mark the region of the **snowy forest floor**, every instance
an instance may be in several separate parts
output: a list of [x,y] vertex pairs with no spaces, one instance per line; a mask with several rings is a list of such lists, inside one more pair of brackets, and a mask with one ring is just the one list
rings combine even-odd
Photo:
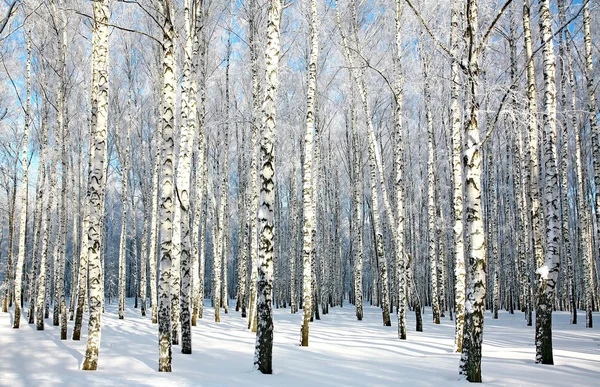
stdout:
[[[13,313],[0,313],[0,386],[91,385],[208,386],[389,386],[401,384],[409,386],[442,386],[464,384],[458,381],[458,367],[460,355],[452,352],[454,323],[446,317],[437,326],[432,323],[430,309],[424,315],[424,332],[414,332],[415,320],[413,311],[408,314],[408,341],[398,341],[396,320],[391,327],[382,327],[380,309],[367,305],[363,322],[356,321],[353,306],[330,308],[331,313],[310,324],[310,346],[302,348],[299,344],[302,313],[291,315],[289,309],[276,309],[273,363],[274,375],[264,375],[252,371],[255,335],[246,329],[246,322],[232,306],[228,315],[221,312],[221,323],[214,323],[214,310],[205,306],[204,317],[193,330],[193,355],[182,355],[179,346],[173,346],[173,373],[157,373],[158,356],[157,325],[152,325],[149,317],[141,317],[132,300],[128,298],[125,320],[118,320],[116,304],[108,305],[102,320],[102,337],[98,371],[80,371],[87,337],[87,323],[83,329],[81,342],[70,341],[73,323],[69,322],[68,341],[60,341],[60,327],[52,327],[52,319],[46,320],[46,331],[37,331],[23,319],[19,330],[12,329]],[[503,311],[496,321],[487,312],[485,320],[482,371],[484,384],[498,386],[567,386],[571,385],[594,386],[600,379],[600,332],[599,328],[585,329],[585,315],[580,312],[578,325],[569,325],[569,313],[555,311],[553,319],[554,366],[535,365],[534,327],[527,327],[522,313],[509,314]],[[600,323],[600,314],[595,313],[596,324]]]

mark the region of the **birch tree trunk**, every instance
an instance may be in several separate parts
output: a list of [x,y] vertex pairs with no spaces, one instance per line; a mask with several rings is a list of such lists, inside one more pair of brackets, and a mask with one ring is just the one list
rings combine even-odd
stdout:
[[[568,190],[573,187],[575,191],[574,195],[579,213],[583,214],[584,208],[579,206],[585,202],[577,199],[577,193],[578,185],[576,181],[574,186],[570,186],[568,170],[579,171],[579,163],[573,163],[573,154],[577,160],[578,151],[575,143],[571,138],[576,139],[575,132],[578,126],[576,112],[576,95],[574,87],[574,77],[568,31],[562,31],[559,37],[560,41],[559,55],[562,59],[561,72],[562,105],[563,110],[567,110],[567,88],[571,91],[570,103],[571,113],[566,115],[563,126],[563,169],[564,189],[563,194],[565,199],[563,204],[564,210],[563,233],[570,241],[565,240],[570,251],[566,254],[567,261],[566,276],[567,274],[568,303],[567,307],[571,313],[570,324],[577,324],[577,307],[573,259],[576,253],[581,248],[578,244],[579,240],[577,230],[569,228],[570,222],[577,225],[577,220],[568,200]],[[560,26],[566,24],[566,20],[564,0],[558,0]],[[582,223],[582,237],[590,230]],[[577,180],[577,171],[574,176]],[[587,237],[589,242],[589,233]]]
[[[148,190],[146,183],[142,183],[142,179],[140,179],[140,185],[143,207],[143,224],[141,248],[140,259],[140,301],[141,305],[140,308],[142,316],[146,316],[147,304],[147,276],[148,258],[147,254],[148,250],[149,216],[149,199]],[[142,151],[142,160],[145,160],[145,146],[140,135],[140,140]]]
[[[200,103],[197,109],[194,113],[198,115],[198,146],[197,150],[198,158],[198,167],[195,184],[196,190],[194,217],[193,244],[194,262],[198,267],[193,269],[194,274],[193,305],[192,325],[195,326],[197,318],[202,318],[204,298],[204,264],[205,242],[206,214],[205,194],[207,185],[207,159],[205,156],[206,149],[205,136],[205,125],[206,87],[205,71],[206,55],[206,45],[204,41],[204,31],[202,44],[198,43],[200,26],[204,23],[203,12],[201,6],[197,4],[196,13],[196,35],[194,45],[194,51],[198,50],[197,46],[200,45],[200,50],[199,65],[195,65],[194,61],[195,68],[201,73]],[[192,84],[192,92],[195,96],[195,77],[193,77]],[[201,240],[199,245],[198,238]]]
[[159,124],[156,135],[156,141],[155,145],[156,149],[155,159],[153,169],[152,185],[151,204],[151,209],[150,242],[148,259],[149,261],[150,283],[150,301],[152,321],[153,325],[157,323],[157,315],[158,311],[157,306],[157,260],[158,238],[158,220],[159,212],[158,203],[160,170],[159,169],[161,157],[161,148],[160,141],[162,138],[162,128]]
[[82,370],[96,370],[97,366],[100,343],[102,305],[103,302],[102,289],[102,278],[101,231],[103,227],[103,216],[102,212],[105,188],[104,182],[105,167],[107,148],[108,87],[108,36],[109,4],[107,0],[93,2],[93,8],[94,14],[93,45],[92,49],[95,60],[94,68],[97,72],[97,76],[93,80],[92,88],[97,99],[92,103],[92,123],[96,125],[90,131],[94,134],[93,149],[91,153],[91,167],[89,171],[87,202],[89,206],[90,225],[87,230],[89,275],[89,294],[90,298],[88,336],[85,359],[82,366]]
[[[299,218],[298,212],[297,189],[297,166],[295,156],[294,158],[290,182],[291,186],[291,219],[292,223],[290,227],[291,231],[291,244],[289,252],[290,256],[289,261],[289,271],[290,277],[289,286],[290,310],[292,314],[298,313],[298,296],[297,292],[298,286],[297,282],[298,242],[298,227],[297,229]],[[292,142],[296,143],[295,138]]]
[[436,225],[439,221],[436,217],[436,205],[435,194],[436,190],[435,163],[435,144],[433,123],[433,119],[431,111],[431,93],[429,83],[429,59],[427,53],[424,52],[424,47],[421,47],[421,56],[423,64],[422,70],[424,81],[425,118],[427,127],[427,140],[428,155],[427,164],[428,188],[427,192],[428,202],[428,251],[430,266],[432,293],[432,315],[434,324],[440,324],[440,316],[438,282],[438,266],[436,248]]
[[[355,262],[354,269],[354,291],[356,315],[358,322],[363,319],[363,248],[363,223],[362,219],[363,213],[362,174],[358,137],[358,132],[356,118],[356,112],[353,106],[351,106],[352,147],[354,160],[353,173],[353,184],[354,218],[354,224],[353,229],[354,231],[353,246]],[[356,100],[353,96],[352,101]]]
[[314,192],[312,166],[315,123],[314,124],[318,52],[319,47],[318,38],[318,17],[316,0],[311,0],[310,17],[310,52],[307,77],[307,103],[305,125],[303,178],[303,306],[303,321],[301,331],[301,346],[308,346],[309,336],[309,324],[313,307],[311,302],[312,286],[311,253],[313,249],[313,235],[315,231],[315,215],[313,210]]
[[72,190],[71,194],[72,200],[72,213],[73,211],[72,228],[71,273],[71,289],[69,298],[69,321],[73,321],[75,316],[75,308],[78,290],[78,260],[74,258],[79,256],[78,247],[79,249],[79,215],[81,211],[80,192],[81,188],[80,179],[78,178],[76,183],[75,177],[76,175],[75,170],[76,166],[79,169],[79,162],[77,166],[74,162],[73,157],[71,157],[71,166],[72,170],[71,177],[71,184]]
[[[48,116],[47,103],[44,99],[43,106],[43,113],[41,128],[41,139],[40,152],[38,166],[36,189],[35,228],[34,247],[31,284],[31,292],[29,300],[29,309],[28,314],[29,320],[29,324],[35,323],[35,314],[37,302],[37,293],[40,287],[40,279],[43,272],[45,277],[45,262],[41,263],[41,258],[40,243],[42,243],[42,231],[44,223],[43,219],[44,215],[44,196],[46,177],[48,138]],[[42,84],[45,84],[45,69],[42,69]]]
[[[465,263],[464,236],[463,207],[463,172],[461,164],[462,156],[462,145],[463,139],[461,131],[461,113],[459,105],[459,92],[460,85],[458,60],[453,60],[451,64],[451,81],[452,81],[450,106],[451,112],[452,142],[452,163],[453,205],[454,223],[453,227],[455,272],[455,303],[456,307],[455,324],[455,338],[454,349],[455,353],[461,353],[464,333],[466,272]],[[462,21],[459,10],[460,6],[458,0],[453,0],[451,14],[451,51],[454,57],[458,57],[459,41],[459,25]]]
[[481,357],[486,288],[486,267],[485,244],[481,204],[481,158],[479,126],[478,120],[479,110],[479,63],[478,32],[478,0],[469,0],[467,4],[467,21],[466,34],[468,42],[468,66],[467,70],[469,93],[468,107],[469,111],[469,122],[466,128],[464,143],[463,164],[463,172],[465,179],[464,195],[465,207],[467,215],[465,229],[469,241],[466,245],[465,252],[470,268],[468,273],[466,295],[464,337],[459,372],[470,382],[481,382]]
[[161,188],[161,206],[160,210],[161,244],[160,273],[158,309],[159,340],[159,372],[171,372],[172,348],[172,332],[171,297],[173,246],[173,218],[175,197],[174,192],[173,172],[174,156],[174,137],[176,84],[175,69],[176,62],[175,57],[175,32],[172,20],[172,11],[170,2],[166,0],[162,3],[163,12],[165,16],[163,29],[163,69],[162,110],[161,122],[162,132],[160,184]]
[[[539,186],[538,133],[537,110],[537,97],[535,79],[535,72],[534,63],[532,59],[533,54],[530,21],[530,0],[525,0],[524,4],[523,13],[524,38],[527,63],[526,77],[527,83],[526,95],[527,99],[528,115],[528,134],[526,143],[525,178],[528,194],[526,198],[526,207],[531,209],[530,214],[530,218],[531,224],[530,228],[532,239],[531,243],[533,251],[528,254],[528,260],[536,266],[542,259],[542,246],[539,203]],[[531,316],[532,308],[531,285],[527,297],[527,312],[528,326],[532,325],[532,320]],[[531,278],[528,279],[531,284]]]
[[229,175],[229,129],[230,102],[229,93],[229,76],[231,49],[231,40],[228,33],[226,65],[225,73],[226,77],[225,82],[225,126],[223,131],[224,141],[224,153],[223,151],[224,163],[222,176],[221,211],[220,220],[221,224],[219,237],[222,238],[222,260],[223,276],[220,300],[224,309],[224,313],[228,314],[228,283],[227,266],[229,254]]
[[[179,345],[180,327],[180,303],[181,281],[181,207],[178,188],[178,180],[174,178],[178,175],[179,165],[175,166],[175,154],[173,160],[174,167],[173,178],[174,176],[172,207],[173,212],[172,225],[172,259],[170,271],[170,276],[171,280],[170,287],[171,313],[171,325],[172,333],[171,337],[173,345]],[[175,134],[175,126],[173,128]],[[175,149],[174,144],[172,149]]]
[[18,255],[15,279],[14,283],[15,305],[13,324],[13,328],[18,329],[20,326],[22,303],[22,287],[23,267],[25,263],[27,224],[28,192],[28,158],[29,136],[29,130],[31,111],[31,36],[31,29],[29,23],[27,23],[27,52],[26,75],[26,102],[24,124],[23,140],[21,161],[22,171],[21,207],[19,237]]
[[402,58],[402,35],[401,33],[402,21],[401,22],[403,4],[400,0],[396,0],[396,17],[395,22],[396,30],[397,72],[395,96],[395,135],[394,164],[396,204],[396,224],[391,226],[396,228],[396,243],[395,247],[396,251],[396,273],[398,289],[398,308],[397,312],[398,324],[398,335],[399,339],[406,340],[406,311],[407,297],[405,248],[404,245],[405,240],[404,236],[405,210],[404,206],[405,200],[404,175],[404,138],[405,140],[403,125],[403,95],[404,79],[401,62]]
[[[596,224],[597,228],[596,242],[600,245],[600,227],[597,226],[600,221],[600,192],[598,192],[600,180],[600,132],[598,126],[598,120],[595,94],[596,90],[596,86],[594,80],[594,73],[592,47],[591,39],[589,3],[585,2],[583,6],[584,39],[586,70],[586,82],[588,98],[588,107],[587,105],[593,151],[593,176],[590,177],[591,184],[595,186],[595,198],[593,198],[596,212],[595,216],[597,220]],[[592,295],[594,286],[593,275],[593,258],[598,256],[598,245],[593,254],[584,260],[584,275],[586,290],[586,328],[593,328],[592,312],[593,308],[592,301]]]
[[[89,196],[86,191],[86,196],[84,204],[83,226],[82,230],[81,247],[79,261],[79,287],[83,290],[79,293],[78,298],[75,322],[72,339],[75,340],[80,340],[82,326],[84,307],[88,301],[89,258],[88,231],[91,223],[91,204]],[[98,97],[98,88],[93,85],[97,85],[99,73],[98,68],[98,56],[99,50],[92,50],[92,82],[90,106],[97,109]],[[90,133],[88,161],[88,174],[92,170],[94,157],[94,142],[96,137],[97,123],[97,114],[92,114],[90,122]],[[100,34],[92,34],[92,46],[95,47],[99,44]],[[89,191],[89,177],[88,180],[88,186],[85,190]]]
[[45,313],[44,306],[44,302],[48,300],[47,293],[49,289],[50,264],[50,260],[48,256],[49,244],[52,233],[53,224],[51,221],[53,204],[56,188],[56,176],[55,169],[56,163],[53,159],[48,167],[49,183],[49,191],[45,214],[45,219],[44,232],[41,249],[40,272],[37,294],[36,307],[37,311],[36,324],[36,330],[44,330],[44,319]]
[[543,264],[538,266],[536,272],[537,291],[536,324],[536,363],[553,364],[552,337],[552,307],[558,278],[559,264],[559,240],[561,236],[558,215],[558,177],[555,146],[556,138],[556,94],[555,71],[555,59],[552,35],[550,4],[550,0],[541,0],[540,5],[540,25],[541,39],[543,43],[544,89],[544,127],[545,139],[544,148],[545,190],[544,188],[546,231],[546,247],[544,253]]
[[192,270],[191,253],[190,218],[190,202],[189,197],[191,172],[192,150],[196,127],[196,96],[192,87],[192,69],[194,37],[195,32],[194,20],[196,1],[187,0],[185,3],[184,18],[186,33],[185,56],[183,74],[182,107],[182,125],[180,135],[180,157],[177,172],[177,183],[178,201],[181,213],[181,292],[180,307],[181,337],[182,354],[192,354],[191,316],[190,303]]
[[272,0],[268,11],[267,34],[267,43],[265,55],[266,86],[263,105],[263,132],[261,144],[261,152],[262,166],[260,176],[261,180],[260,203],[258,218],[260,225],[260,244],[258,268],[257,295],[257,328],[254,361],[254,368],[264,374],[272,374],[273,326],[273,263],[274,253],[273,240],[275,229],[274,221],[275,169],[274,140],[276,125],[278,74],[280,51],[280,25],[283,6],[281,0]]
[[119,267],[118,290],[119,305],[118,314],[119,319],[124,319],[125,307],[126,264],[127,248],[127,238],[128,194],[128,177],[130,165],[130,135],[132,122],[129,122],[127,126],[125,152],[122,159],[123,163],[121,168],[122,182],[122,216],[120,242],[119,257]]
[[260,99],[261,89],[259,79],[259,74],[258,51],[257,47],[258,43],[256,15],[257,0],[251,0],[250,3],[249,36],[250,53],[252,64],[252,102],[253,106],[252,115],[252,155],[250,169],[251,193],[250,214],[250,236],[251,240],[250,245],[251,269],[250,298],[250,309],[248,319],[248,327],[251,331],[256,332],[256,324],[257,320],[256,305],[257,295],[256,290],[258,267],[258,234],[257,215],[259,204],[259,194],[257,173],[258,159],[258,142],[259,130],[261,123],[261,103]]

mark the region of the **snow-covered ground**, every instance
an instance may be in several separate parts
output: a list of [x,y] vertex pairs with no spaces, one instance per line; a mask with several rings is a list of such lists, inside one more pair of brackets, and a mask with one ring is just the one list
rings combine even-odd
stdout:
[[[0,386],[35,386],[58,385],[80,386],[103,385],[196,386],[443,386],[467,383],[458,381],[459,354],[452,353],[454,324],[446,317],[438,327],[432,323],[429,309],[424,316],[424,333],[414,332],[414,313],[408,313],[408,341],[398,341],[396,321],[389,327],[381,326],[381,314],[378,308],[367,306],[363,322],[356,321],[352,304],[341,308],[330,308],[330,314],[310,325],[310,347],[299,347],[301,314],[291,315],[288,309],[275,310],[274,375],[264,375],[252,371],[254,335],[245,328],[246,320],[233,310],[228,314],[221,313],[221,323],[213,323],[213,310],[206,306],[204,317],[193,330],[193,355],[182,355],[179,346],[173,346],[173,373],[157,373],[158,348],[157,343],[157,326],[151,324],[149,317],[142,318],[129,299],[125,320],[118,320],[115,305],[108,306],[103,318],[102,338],[98,371],[79,371],[85,350],[86,328],[80,342],[59,340],[60,331],[47,320],[45,331],[37,331],[23,319],[19,330],[12,329],[12,314],[0,313]],[[586,329],[584,315],[580,314],[580,325],[570,325],[568,313],[557,312],[553,314],[554,366],[534,365],[534,329],[526,326],[522,313],[515,314],[501,313],[498,321],[486,313],[483,355],[483,380],[485,384],[500,386],[598,386],[600,382],[600,332],[598,328]],[[596,323],[600,323],[600,314],[595,314]],[[69,322],[69,339],[72,332],[72,322]]]

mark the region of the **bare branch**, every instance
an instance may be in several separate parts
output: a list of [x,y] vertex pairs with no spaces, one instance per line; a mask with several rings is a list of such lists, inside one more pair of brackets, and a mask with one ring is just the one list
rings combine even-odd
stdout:
[[15,10],[16,5],[18,0],[14,0],[10,5],[6,15],[4,19],[0,21],[0,34],[2,33],[8,23],[9,20]]

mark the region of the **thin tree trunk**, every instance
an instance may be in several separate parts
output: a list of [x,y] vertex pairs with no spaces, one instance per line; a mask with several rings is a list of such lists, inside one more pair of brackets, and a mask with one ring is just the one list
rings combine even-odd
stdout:
[[180,307],[181,339],[182,353],[191,355],[192,351],[191,316],[190,303],[192,272],[190,222],[190,202],[189,198],[191,171],[192,153],[196,127],[195,102],[196,96],[193,92],[191,76],[193,56],[193,34],[195,30],[193,22],[195,2],[185,1],[184,18],[186,34],[185,57],[183,75],[182,110],[181,120],[183,124],[181,128],[180,139],[180,157],[177,172],[177,198],[175,202],[180,206],[181,216],[181,290]]
[[[452,81],[450,106],[451,112],[452,140],[452,170],[454,223],[453,227],[455,272],[455,306],[456,306],[454,351],[458,354],[462,352],[463,337],[464,331],[466,278],[463,211],[463,185],[464,179],[462,165],[462,147],[463,139],[461,131],[461,113],[459,105],[459,97],[460,85],[458,61],[454,59],[451,64],[451,83]],[[458,57],[459,33],[459,25],[462,21],[458,1],[454,0],[452,4],[451,19],[451,51],[454,57]]]
[[95,23],[93,31],[93,56],[95,60],[94,68],[97,72],[97,76],[93,80],[92,88],[96,97],[91,106],[93,127],[91,131],[94,135],[93,148],[91,155],[91,167],[89,171],[87,202],[89,206],[90,224],[87,230],[90,290],[89,291],[90,300],[88,336],[85,359],[82,366],[82,370],[96,370],[97,366],[100,343],[101,317],[103,303],[102,288],[102,254],[100,250],[104,215],[102,213],[105,188],[104,182],[105,166],[107,149],[108,85],[108,35],[109,5],[107,0],[93,2],[94,19]]
[[13,323],[13,328],[19,329],[20,324],[22,305],[22,287],[23,267],[25,263],[26,247],[28,196],[28,158],[29,136],[29,130],[31,110],[31,32],[30,23],[27,23],[27,52],[26,75],[26,101],[23,140],[21,161],[22,167],[22,186],[20,198],[21,200],[21,207],[19,237],[18,255],[15,279],[15,287],[14,291],[15,297],[15,307]]
[[425,119],[427,124],[428,146],[427,173],[428,179],[427,190],[428,204],[428,253],[430,265],[432,292],[432,315],[434,324],[440,324],[440,315],[438,283],[438,266],[436,248],[436,234],[435,230],[438,219],[436,219],[436,212],[435,193],[436,189],[435,164],[435,142],[433,124],[433,119],[431,111],[431,95],[428,76],[429,68],[429,59],[422,46],[421,49],[421,56],[423,64],[422,68],[424,83]]
[[[596,213],[596,242],[600,245],[600,227],[597,226],[600,221],[600,192],[598,192],[600,181],[600,134],[598,124],[596,101],[595,95],[596,87],[594,80],[594,73],[592,47],[591,39],[589,3],[585,2],[583,11],[585,56],[586,66],[586,82],[588,98],[588,117],[590,125],[591,142],[593,149],[593,174],[590,173],[590,184],[596,186],[594,202]],[[594,253],[584,260],[584,279],[586,286],[586,328],[593,328],[592,313],[593,309],[592,300],[592,296],[594,285],[592,267],[593,257],[597,258],[598,252],[596,249],[600,246],[596,246]]]
[[175,58],[175,32],[172,20],[172,10],[168,1],[163,1],[162,6],[164,15],[163,36],[162,46],[163,50],[163,73],[162,104],[163,108],[161,120],[162,133],[160,182],[161,190],[161,206],[160,210],[161,244],[160,272],[158,310],[159,340],[159,372],[171,372],[172,348],[172,329],[171,300],[173,245],[173,218],[175,197],[173,180],[174,150],[175,99],[176,95]]
[[309,324],[313,306],[311,302],[313,277],[312,279],[311,257],[316,229],[314,208],[313,204],[315,191],[313,184],[312,166],[314,141],[313,134],[315,130],[315,107],[318,52],[318,17],[316,0],[311,0],[310,23],[310,56],[307,77],[308,84],[307,93],[307,106],[305,124],[303,180],[303,301],[303,321],[301,331],[301,346],[308,346],[309,338]]
[[250,20],[248,20],[250,40],[250,54],[252,65],[252,102],[253,106],[252,115],[252,155],[250,169],[251,190],[250,215],[250,236],[251,240],[250,244],[251,270],[250,297],[250,309],[248,319],[248,327],[251,331],[256,332],[256,323],[257,319],[256,306],[256,288],[258,268],[258,234],[257,215],[259,204],[258,178],[257,177],[259,129],[261,124],[260,116],[261,106],[260,96],[261,92],[259,77],[259,69],[257,43],[258,38],[257,34],[258,27],[255,19],[257,11],[257,7],[256,0],[250,0]]
[[118,319],[124,319],[126,290],[126,267],[127,245],[127,239],[128,193],[128,179],[130,164],[130,137],[132,121],[127,124],[125,152],[122,158],[123,163],[121,168],[122,182],[122,212],[121,229],[118,268],[119,268],[118,289],[118,296],[119,300],[118,315]]

